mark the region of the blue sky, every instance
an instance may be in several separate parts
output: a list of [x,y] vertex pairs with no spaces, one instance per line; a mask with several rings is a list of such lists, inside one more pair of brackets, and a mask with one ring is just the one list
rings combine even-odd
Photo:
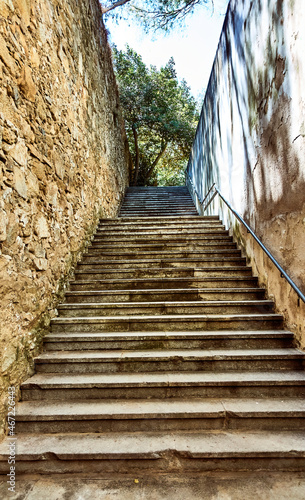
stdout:
[[198,7],[193,15],[187,21],[185,28],[176,29],[168,35],[158,32],[152,35],[145,34],[138,25],[121,20],[118,24],[105,16],[105,24],[110,34],[109,41],[116,44],[121,51],[128,44],[142,56],[143,60],[147,65],[151,64],[159,67],[165,64],[173,55],[176,65],[177,74],[180,79],[184,78],[190,87],[192,92],[195,97],[202,95],[207,86],[221,31],[227,6],[229,0],[214,0],[214,13],[209,9],[203,6]]

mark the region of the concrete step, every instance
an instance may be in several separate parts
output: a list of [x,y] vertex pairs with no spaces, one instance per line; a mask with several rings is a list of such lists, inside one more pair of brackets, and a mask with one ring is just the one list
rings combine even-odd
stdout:
[[206,250],[210,252],[214,250],[221,252],[225,250],[229,251],[233,249],[236,250],[236,244],[226,240],[202,240],[202,242],[197,244],[193,240],[189,242],[183,242],[179,241],[175,242],[150,242],[148,243],[143,240],[137,243],[124,241],[121,245],[106,242],[101,239],[98,243],[94,242],[88,247],[88,252],[93,253],[99,253],[102,251],[113,251],[116,247],[122,255],[132,252],[136,255],[137,252],[143,252],[147,253],[151,251],[160,252],[166,252],[166,255],[170,257],[173,252],[181,251],[184,252],[195,251],[203,254]]
[[193,209],[173,209],[167,208],[163,209],[147,209],[143,208],[138,210],[137,209],[131,210],[121,210],[118,217],[141,217],[141,215],[146,217],[153,216],[151,217],[168,216],[196,216],[197,212]]
[[106,241],[142,241],[147,243],[147,240],[159,241],[163,242],[166,241],[170,243],[172,242],[179,241],[187,242],[198,238],[199,242],[202,240],[210,240],[232,241],[232,237],[230,236],[228,231],[215,229],[207,230],[196,230],[186,231],[172,230],[168,230],[152,231],[144,231],[140,232],[136,231],[129,231],[125,233],[118,231],[111,231],[95,235],[93,242],[98,242],[99,240]]
[[122,207],[121,212],[135,211],[142,210],[148,211],[153,210],[166,209],[170,211],[176,210],[181,211],[189,211],[187,210],[195,211],[195,208],[193,202],[188,200],[184,200],[183,203],[179,203],[179,201],[173,200],[169,200],[156,199],[148,201],[144,200],[130,201],[126,200],[124,203],[124,207]]
[[[21,434],[18,439],[18,474],[31,472],[42,473],[90,473],[94,472],[109,473],[137,473],[141,471],[168,472],[186,471],[193,472],[212,470],[277,470],[305,470],[305,431],[227,431],[200,431],[146,432],[133,433],[123,432],[41,435],[43,434]],[[4,441],[0,446],[0,472],[6,473],[9,454],[8,442]]]
[[279,370],[303,370],[304,358],[304,353],[292,348],[285,349],[236,349],[194,350],[188,349],[141,351],[120,351],[116,350],[110,351],[48,351],[35,358],[35,368],[37,373],[108,373],[133,372],[196,371],[242,371],[247,370],[256,371]]
[[218,257],[184,258],[175,258],[153,259],[148,257],[140,259],[126,259],[116,260],[112,259],[108,260],[100,259],[95,254],[92,259],[85,256],[82,261],[77,267],[77,270],[85,270],[99,268],[117,268],[121,269],[136,268],[164,268],[173,267],[178,268],[193,267],[200,268],[208,266],[215,267],[231,266],[236,267],[246,266],[246,258],[228,256],[224,257]]
[[150,290],[117,290],[111,291],[107,290],[95,291],[67,291],[65,294],[66,303],[84,303],[137,302],[155,302],[167,300],[168,301],[182,301],[186,302],[200,300],[253,300],[264,299],[266,291],[262,288],[234,288],[190,289],[182,288],[180,289],[168,289],[164,290],[160,289]]
[[194,216],[185,216],[181,217],[177,216],[162,216],[153,218],[149,217],[142,216],[137,218],[133,217],[131,218],[127,217],[109,218],[105,219],[101,218],[99,222],[101,224],[108,224],[113,225],[125,223],[133,223],[131,224],[138,223],[143,224],[147,223],[150,224],[154,223],[160,224],[160,222],[165,223],[173,222],[178,223],[182,222],[185,223],[201,222],[220,221],[219,217],[215,215],[209,216],[201,216],[198,214]]
[[138,234],[155,232],[157,234],[187,234],[189,233],[194,234],[198,234],[210,232],[217,233],[221,232],[226,231],[224,226],[219,224],[212,224],[206,225],[200,224],[190,224],[170,226],[155,226],[151,225],[147,226],[133,225],[123,225],[109,228],[108,226],[102,227],[97,227],[96,235],[101,236],[105,235],[121,233],[123,234],[127,233]]
[[210,229],[217,228],[220,226],[224,228],[223,223],[219,220],[204,220],[200,217],[198,217],[189,221],[178,220],[178,221],[172,219],[160,221],[161,220],[136,220],[124,221],[120,218],[116,219],[104,219],[100,220],[97,229],[98,231],[111,230],[116,230],[120,229],[125,230],[129,229],[134,230],[141,229],[139,230],[168,229],[177,229],[184,228],[197,229],[201,228],[205,229],[209,228]]
[[251,314],[195,315],[180,315],[128,316],[89,317],[67,318],[52,318],[51,323],[52,333],[71,332],[106,332],[151,331],[188,331],[211,330],[253,330],[278,329],[282,328],[283,319],[281,315],[269,313],[265,314],[261,313]]
[[234,249],[209,249],[203,248],[199,251],[192,250],[186,251],[178,251],[174,250],[168,251],[143,251],[137,248],[129,251],[114,250],[105,250],[101,249],[99,250],[95,248],[94,250],[90,249],[87,253],[83,255],[83,262],[90,262],[98,260],[108,261],[122,261],[126,260],[130,261],[137,260],[158,259],[170,261],[170,259],[179,261],[181,260],[185,261],[189,260],[205,260],[203,259],[214,257],[217,262],[220,259],[233,258],[237,259],[242,257],[240,250]]
[[131,315],[154,315],[170,315],[177,314],[181,315],[194,314],[242,314],[263,313],[272,312],[274,308],[274,302],[267,300],[249,301],[233,301],[221,301],[157,302],[134,302],[99,304],[93,303],[80,305],[79,303],[73,304],[60,304],[57,309],[60,317],[85,317]]
[[208,288],[247,288],[257,286],[258,282],[257,277],[245,276],[210,277],[206,278],[200,277],[193,278],[187,277],[180,277],[176,278],[171,276],[172,277],[155,277],[131,279],[122,279],[117,278],[111,279],[96,279],[73,281],[70,282],[70,289],[75,291],[86,290],[128,290],[161,289],[183,288],[187,287],[195,289]]
[[123,334],[117,333],[113,334],[107,332],[102,334],[94,333],[49,333],[44,338],[44,349],[48,351],[65,350],[113,350],[117,349],[121,350],[188,349],[260,349],[276,349],[292,347],[293,343],[293,334],[288,331],[277,330],[257,331],[227,331],[214,332],[174,332],[170,333],[164,332],[127,332]]
[[21,385],[22,393],[22,401],[60,400],[125,399],[147,399],[156,398],[164,400],[171,398],[260,398],[305,398],[305,374],[303,370],[253,371],[248,370],[244,371],[209,372],[200,370],[195,372],[107,373],[57,374],[43,373],[35,374]]
[[94,269],[89,265],[89,270],[75,270],[74,275],[76,280],[92,280],[115,279],[131,279],[140,278],[140,279],[153,277],[156,278],[195,278],[228,277],[226,276],[238,277],[251,276],[252,272],[252,268],[245,266],[239,266],[197,267],[181,267],[177,268],[173,267],[148,268],[137,268],[133,267],[128,269],[114,269],[108,268]]
[[16,432],[18,436],[22,433],[85,433],[96,432],[100,433],[111,432],[145,432],[149,426],[150,431],[213,430],[281,430],[305,430],[305,403],[297,399],[201,399],[191,398],[189,399],[149,400],[145,399],[118,400],[65,401],[42,401],[22,402],[17,405],[16,412]]
[[166,210],[162,211],[161,210],[157,210],[155,211],[149,211],[151,212],[146,211],[140,212],[141,211],[131,212],[120,212],[119,217],[133,217],[137,218],[142,215],[140,214],[145,214],[145,217],[149,217],[167,216],[165,215],[172,216],[181,216],[181,217],[190,215],[194,216],[197,214],[193,211],[185,212],[184,211],[178,212],[177,210],[173,211]]

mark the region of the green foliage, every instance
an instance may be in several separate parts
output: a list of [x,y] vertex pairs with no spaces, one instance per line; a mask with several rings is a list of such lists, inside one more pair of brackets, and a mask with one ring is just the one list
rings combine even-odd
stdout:
[[172,57],[166,65],[159,70],[153,66],[148,67],[144,64],[140,55],[127,46],[126,51],[118,51],[114,46],[114,64],[129,144],[134,166],[133,173],[133,185],[149,185],[158,183],[158,178],[166,179],[165,170],[172,172],[172,178],[176,177],[187,161],[194,136],[199,117],[196,103],[185,81],[179,82],[176,74],[174,61]]
[[[127,16],[131,13],[140,20],[143,27],[147,30],[151,28],[156,29],[160,28],[167,31],[175,25],[180,24],[184,21],[185,17],[193,13],[196,6],[209,5],[213,6],[213,0],[133,0],[104,0],[102,3],[102,12],[104,13],[111,12],[112,15],[118,19],[124,16],[124,12]],[[118,6],[121,8],[117,10]]]

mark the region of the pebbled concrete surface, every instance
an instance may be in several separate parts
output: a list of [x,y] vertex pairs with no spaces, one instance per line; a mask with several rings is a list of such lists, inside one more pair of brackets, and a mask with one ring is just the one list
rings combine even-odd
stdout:
[[0,481],[0,499],[5,500],[110,500],[260,500],[305,500],[305,473],[259,473],[234,473],[204,474],[188,476],[184,474],[179,477],[168,475],[141,477],[127,476],[117,476],[113,479],[105,478],[66,477],[19,479],[16,484],[16,493],[8,493],[5,481]]

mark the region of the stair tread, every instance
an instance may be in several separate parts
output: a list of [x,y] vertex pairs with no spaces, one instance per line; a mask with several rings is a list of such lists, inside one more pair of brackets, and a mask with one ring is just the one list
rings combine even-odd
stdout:
[[191,307],[194,306],[216,306],[245,305],[262,306],[273,305],[273,302],[270,300],[236,300],[232,301],[228,300],[226,301],[222,300],[214,301],[201,300],[197,301],[167,301],[145,302],[110,302],[106,304],[104,303],[86,303],[81,305],[78,303],[60,304],[57,309],[86,309],[97,309],[107,307],[121,308],[128,307],[132,308],[141,306],[145,307],[149,307],[172,306],[170,307],[179,306]]
[[[141,432],[135,433],[127,432],[68,434],[45,435],[41,434],[22,434],[18,436],[18,460],[44,459],[47,453],[54,454],[58,460],[69,460],[108,458],[121,458],[156,459],[161,458],[163,453],[172,450],[178,453],[187,453],[188,458],[229,457],[256,457],[305,456],[305,431],[269,431],[245,432],[237,431],[181,432],[171,432]],[[0,446],[0,455],[6,458],[9,454],[7,439]]]
[[64,419],[101,418],[105,419],[120,418],[155,418],[163,416],[168,418],[199,417],[203,416],[207,417],[232,416],[238,417],[255,416],[265,416],[269,417],[282,416],[288,417],[299,416],[305,417],[305,401],[294,398],[286,399],[261,399],[257,398],[237,399],[194,399],[150,400],[141,399],[121,400],[76,400],[67,402],[63,401],[42,401],[20,402],[17,407],[17,420],[25,419],[34,421],[37,417],[47,420],[63,418]]
[[182,320],[187,321],[205,319],[212,321],[222,320],[222,321],[234,319],[238,319],[251,320],[255,319],[274,320],[282,320],[282,315],[274,313],[270,313],[266,314],[262,313],[252,313],[250,314],[194,314],[182,315],[178,314],[174,315],[150,315],[106,316],[63,317],[56,317],[51,320],[52,324],[67,323],[81,323],[85,322],[90,323],[94,323],[112,321],[112,322],[121,321],[160,321],[164,322],[165,320],[169,322]]
[[224,339],[229,338],[246,338],[279,337],[293,337],[293,333],[285,330],[248,331],[228,330],[223,330],[221,331],[205,331],[168,332],[126,332],[122,333],[104,332],[99,334],[97,333],[73,333],[69,332],[61,333],[49,333],[45,336],[45,340],[58,339],[77,340],[82,338],[96,340],[103,339],[107,340],[111,339],[116,340],[141,340],[154,339],[158,340],[181,339],[215,339],[220,338]]
[[153,289],[121,290],[103,290],[75,291],[67,291],[65,295],[73,296],[86,295],[96,295],[116,294],[120,295],[131,294],[144,294],[161,293],[165,294],[176,293],[184,293],[188,294],[201,293],[215,293],[215,294],[224,292],[235,293],[241,292],[244,293],[256,291],[259,292],[265,292],[265,288],[254,287],[256,288],[199,288],[193,289],[185,288],[163,289]]
[[93,351],[95,350],[88,351],[84,350],[80,351],[48,351],[41,354],[35,358],[35,363],[50,362],[75,362],[73,361],[84,362],[97,361],[126,360],[131,359],[140,361],[150,360],[175,359],[194,360],[192,359],[205,360],[238,359],[267,359],[272,358],[277,359],[290,358],[288,359],[304,358],[305,354],[303,352],[293,348],[283,348],[279,349],[217,349],[213,350],[195,349],[164,349],[160,350],[156,349],[152,351],[146,350],[139,350],[127,351],[121,350]]
[[305,372],[301,371],[267,371],[249,372],[242,371],[218,372],[172,372],[108,373],[72,374],[56,373],[37,373],[31,377],[22,384],[22,388],[58,389],[78,387],[76,388],[119,387],[160,387],[203,386],[207,385],[214,386],[220,386],[227,385],[236,386],[245,385],[260,386],[268,384],[275,385],[305,385]]

